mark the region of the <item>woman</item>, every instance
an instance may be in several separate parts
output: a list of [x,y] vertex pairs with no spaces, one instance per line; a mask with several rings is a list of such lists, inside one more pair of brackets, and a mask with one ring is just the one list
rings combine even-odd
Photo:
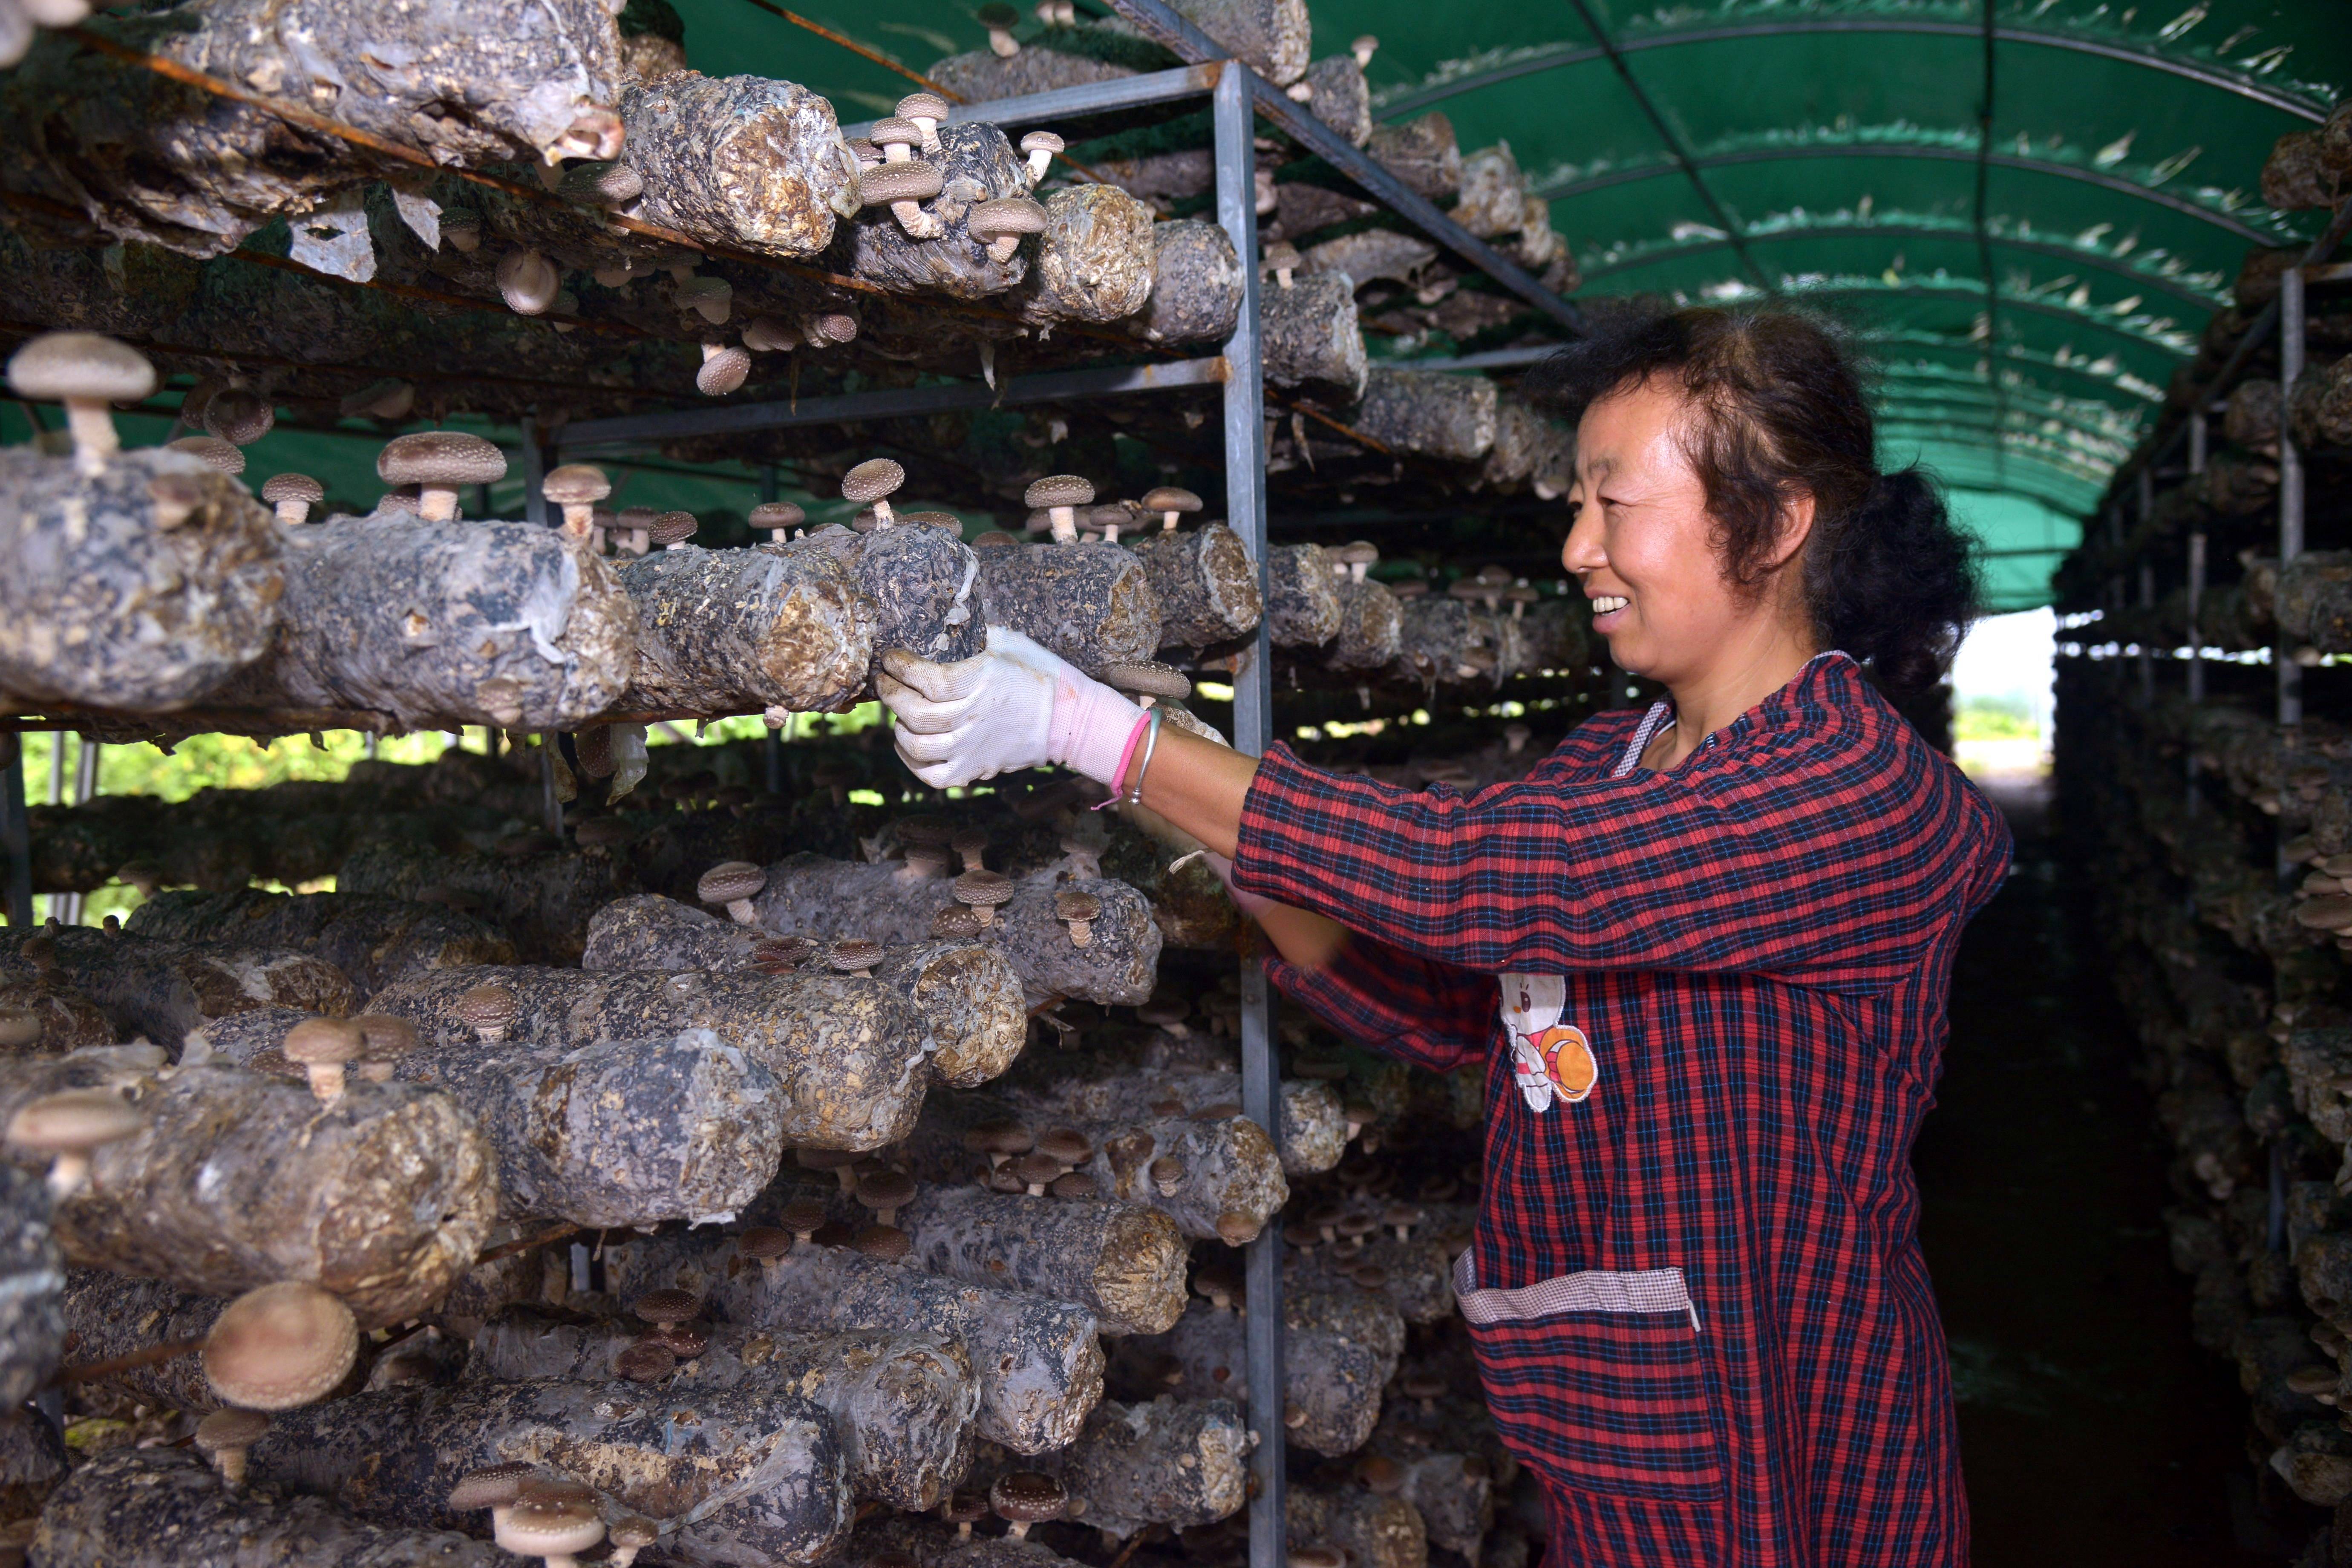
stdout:
[[1525,779],[1464,796],[1314,772],[1279,745],[1257,761],[1173,730],[1024,639],[995,633],[982,657],[943,667],[894,653],[885,690],[908,764],[934,785],[1055,761],[1129,795],[1209,845],[1276,950],[1275,982],[1349,1037],[1436,1070],[1488,1063],[1486,1173],[1475,1237],[1454,1279],[1500,1432],[1546,1486],[1558,1562],[1580,1564],[1965,1564],[1969,1546],[1943,1338],[1918,1243],[1909,1150],[1937,1077],[1951,964],[1960,929],[2005,876],[2009,837],[1995,811],[1874,689],[1916,689],[1937,680],[1974,599],[1969,548],[1917,472],[1877,473],[1871,414],[1836,341],[1801,318],[1696,310],[1622,317],[1556,358],[1539,379],[1557,406],[1580,417],[1572,526],[1562,553],[1618,666],[1664,684],[1668,700],[1591,719]]

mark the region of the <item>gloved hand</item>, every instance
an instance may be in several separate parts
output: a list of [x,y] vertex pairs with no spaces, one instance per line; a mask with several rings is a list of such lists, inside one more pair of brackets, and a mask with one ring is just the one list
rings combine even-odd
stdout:
[[1067,766],[1117,791],[1119,763],[1145,710],[1017,632],[991,626],[984,654],[942,665],[901,648],[886,651],[876,689],[898,720],[896,748],[911,771],[935,789],[960,785],[1010,771],[1051,763]]

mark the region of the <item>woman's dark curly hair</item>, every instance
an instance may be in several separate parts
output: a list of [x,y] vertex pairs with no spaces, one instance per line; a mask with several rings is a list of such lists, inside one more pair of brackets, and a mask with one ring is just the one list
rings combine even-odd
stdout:
[[1867,666],[1883,686],[1896,693],[1924,690],[1941,679],[1979,601],[1975,541],[1954,525],[1934,481],[1916,466],[1885,475],[1876,467],[1874,418],[1856,370],[1839,333],[1793,312],[1632,305],[1594,316],[1591,333],[1544,362],[1528,379],[1527,394],[1573,419],[1607,395],[1658,379],[1683,394],[1693,412],[1684,446],[1705,489],[1726,577],[1759,593],[1783,507],[1795,494],[1811,493],[1816,514],[1803,560],[1804,592],[1822,646],[1842,649]]

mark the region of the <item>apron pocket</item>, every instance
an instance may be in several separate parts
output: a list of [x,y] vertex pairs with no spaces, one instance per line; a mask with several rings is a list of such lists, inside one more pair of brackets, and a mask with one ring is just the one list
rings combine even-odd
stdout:
[[1501,1435],[1512,1450],[1552,1488],[1685,1503],[1714,1500],[1724,1491],[1723,1459],[1699,1338],[1699,1321],[1681,1270],[1587,1271],[1551,1278],[1517,1289],[1479,1289],[1471,1256],[1465,1252],[1455,1265],[1456,1299],[1472,1332],[1487,1399]]

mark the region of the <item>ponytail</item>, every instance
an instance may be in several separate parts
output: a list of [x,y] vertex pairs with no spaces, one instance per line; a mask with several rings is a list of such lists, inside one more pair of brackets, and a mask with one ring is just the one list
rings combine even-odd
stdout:
[[1884,688],[1898,695],[1928,689],[1942,679],[1979,603],[1974,541],[1954,525],[1941,495],[1926,473],[1916,466],[1874,479],[1860,504],[1841,517],[1818,518],[1804,562],[1804,593],[1823,646],[1842,649],[1868,667]]

